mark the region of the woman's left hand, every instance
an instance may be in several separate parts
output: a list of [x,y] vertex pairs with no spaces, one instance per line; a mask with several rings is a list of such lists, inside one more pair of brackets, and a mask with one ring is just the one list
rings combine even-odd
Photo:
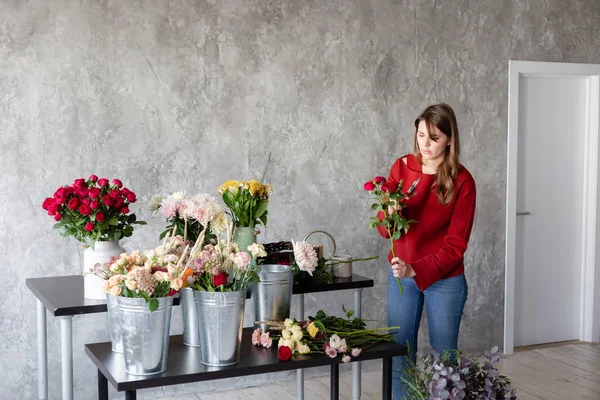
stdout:
[[411,265],[406,263],[405,261],[397,257],[391,259],[391,264],[392,268],[394,277],[398,278],[402,278],[413,277],[416,275]]

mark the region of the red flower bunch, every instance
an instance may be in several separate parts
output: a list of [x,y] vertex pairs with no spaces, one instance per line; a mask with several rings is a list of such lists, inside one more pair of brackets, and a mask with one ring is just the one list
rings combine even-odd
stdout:
[[[369,225],[370,229],[380,226],[386,229],[389,237],[392,256],[393,259],[395,255],[393,242],[401,237],[402,232],[406,233],[409,228],[409,224],[417,221],[412,220],[407,220],[402,214],[402,209],[406,207],[405,200],[409,198],[410,191],[415,188],[409,189],[409,193],[402,192],[402,180],[399,182],[390,180],[389,182],[382,176],[377,176],[363,185],[365,190],[372,193],[375,199],[375,203],[371,205],[371,210],[376,211],[378,215],[371,217]],[[398,278],[398,284],[402,294],[402,287]]]
[[127,188],[117,179],[112,179],[112,184],[105,178],[99,178],[95,175],[91,175],[88,180],[81,178],[75,180],[72,185],[63,186],[57,189],[53,196],[44,200],[42,207],[57,223],[53,226],[64,236],[73,236],[80,242],[116,240],[131,236],[133,232],[133,224],[147,224],[143,221],[137,221],[135,214],[130,214],[129,205],[136,202],[136,194]]

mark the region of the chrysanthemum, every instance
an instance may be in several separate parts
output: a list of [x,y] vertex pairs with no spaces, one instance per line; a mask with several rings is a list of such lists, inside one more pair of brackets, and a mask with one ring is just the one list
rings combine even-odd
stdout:
[[161,206],[163,199],[162,195],[158,194],[153,196],[153,197],[150,201],[147,207],[148,210],[152,212],[156,212]]

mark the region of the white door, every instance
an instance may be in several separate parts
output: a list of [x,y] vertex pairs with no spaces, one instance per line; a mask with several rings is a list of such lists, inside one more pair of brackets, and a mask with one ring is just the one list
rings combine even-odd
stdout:
[[521,346],[578,339],[580,330],[582,241],[583,217],[584,158],[587,91],[589,77],[573,76],[521,76],[519,84],[517,203],[515,262],[515,313],[514,346]]

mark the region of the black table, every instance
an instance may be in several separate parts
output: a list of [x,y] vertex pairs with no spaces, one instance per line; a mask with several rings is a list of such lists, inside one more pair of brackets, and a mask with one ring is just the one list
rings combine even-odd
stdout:
[[[38,338],[37,342],[38,362],[38,399],[47,399],[47,367],[46,309],[54,317],[59,318],[61,322],[61,356],[62,378],[62,399],[67,400],[73,400],[73,363],[72,340],[72,319],[73,315],[107,312],[106,301],[88,299],[84,298],[84,278],[80,275],[26,279],[26,285],[37,298],[37,324]],[[374,286],[374,280],[358,275],[354,275],[350,278],[334,278],[332,283],[328,284],[306,286],[294,285],[293,292],[298,298],[299,319],[304,319],[304,294],[318,292],[345,290],[354,290],[354,308],[356,318],[361,316],[362,289]],[[303,400],[303,386],[299,385],[303,379],[302,370],[298,369],[298,398]],[[354,363],[357,367],[353,367],[354,377],[360,377],[360,369],[358,363]],[[360,383],[353,387],[353,391],[360,394]],[[174,305],[180,304],[177,295],[174,299]]]
[[[112,352],[110,342],[85,345],[85,351],[98,369],[98,395],[100,400],[108,400],[108,381],[118,392],[125,391],[127,400],[135,400],[138,389],[244,376],[330,365],[330,399],[335,400],[339,399],[339,372],[340,356],[333,359],[325,355],[295,355],[294,360],[283,362],[278,361],[276,343],[270,350],[250,344],[253,328],[244,328],[241,350],[240,362],[236,365],[224,367],[210,367],[200,363],[200,348],[183,345],[183,335],[170,336],[167,366],[167,370],[159,374],[144,376],[129,375],[125,370],[124,354]],[[383,359],[382,399],[391,400],[391,388],[392,376],[391,361],[393,356],[407,355],[407,347],[390,341],[365,349],[357,360],[361,361],[375,359]]]

